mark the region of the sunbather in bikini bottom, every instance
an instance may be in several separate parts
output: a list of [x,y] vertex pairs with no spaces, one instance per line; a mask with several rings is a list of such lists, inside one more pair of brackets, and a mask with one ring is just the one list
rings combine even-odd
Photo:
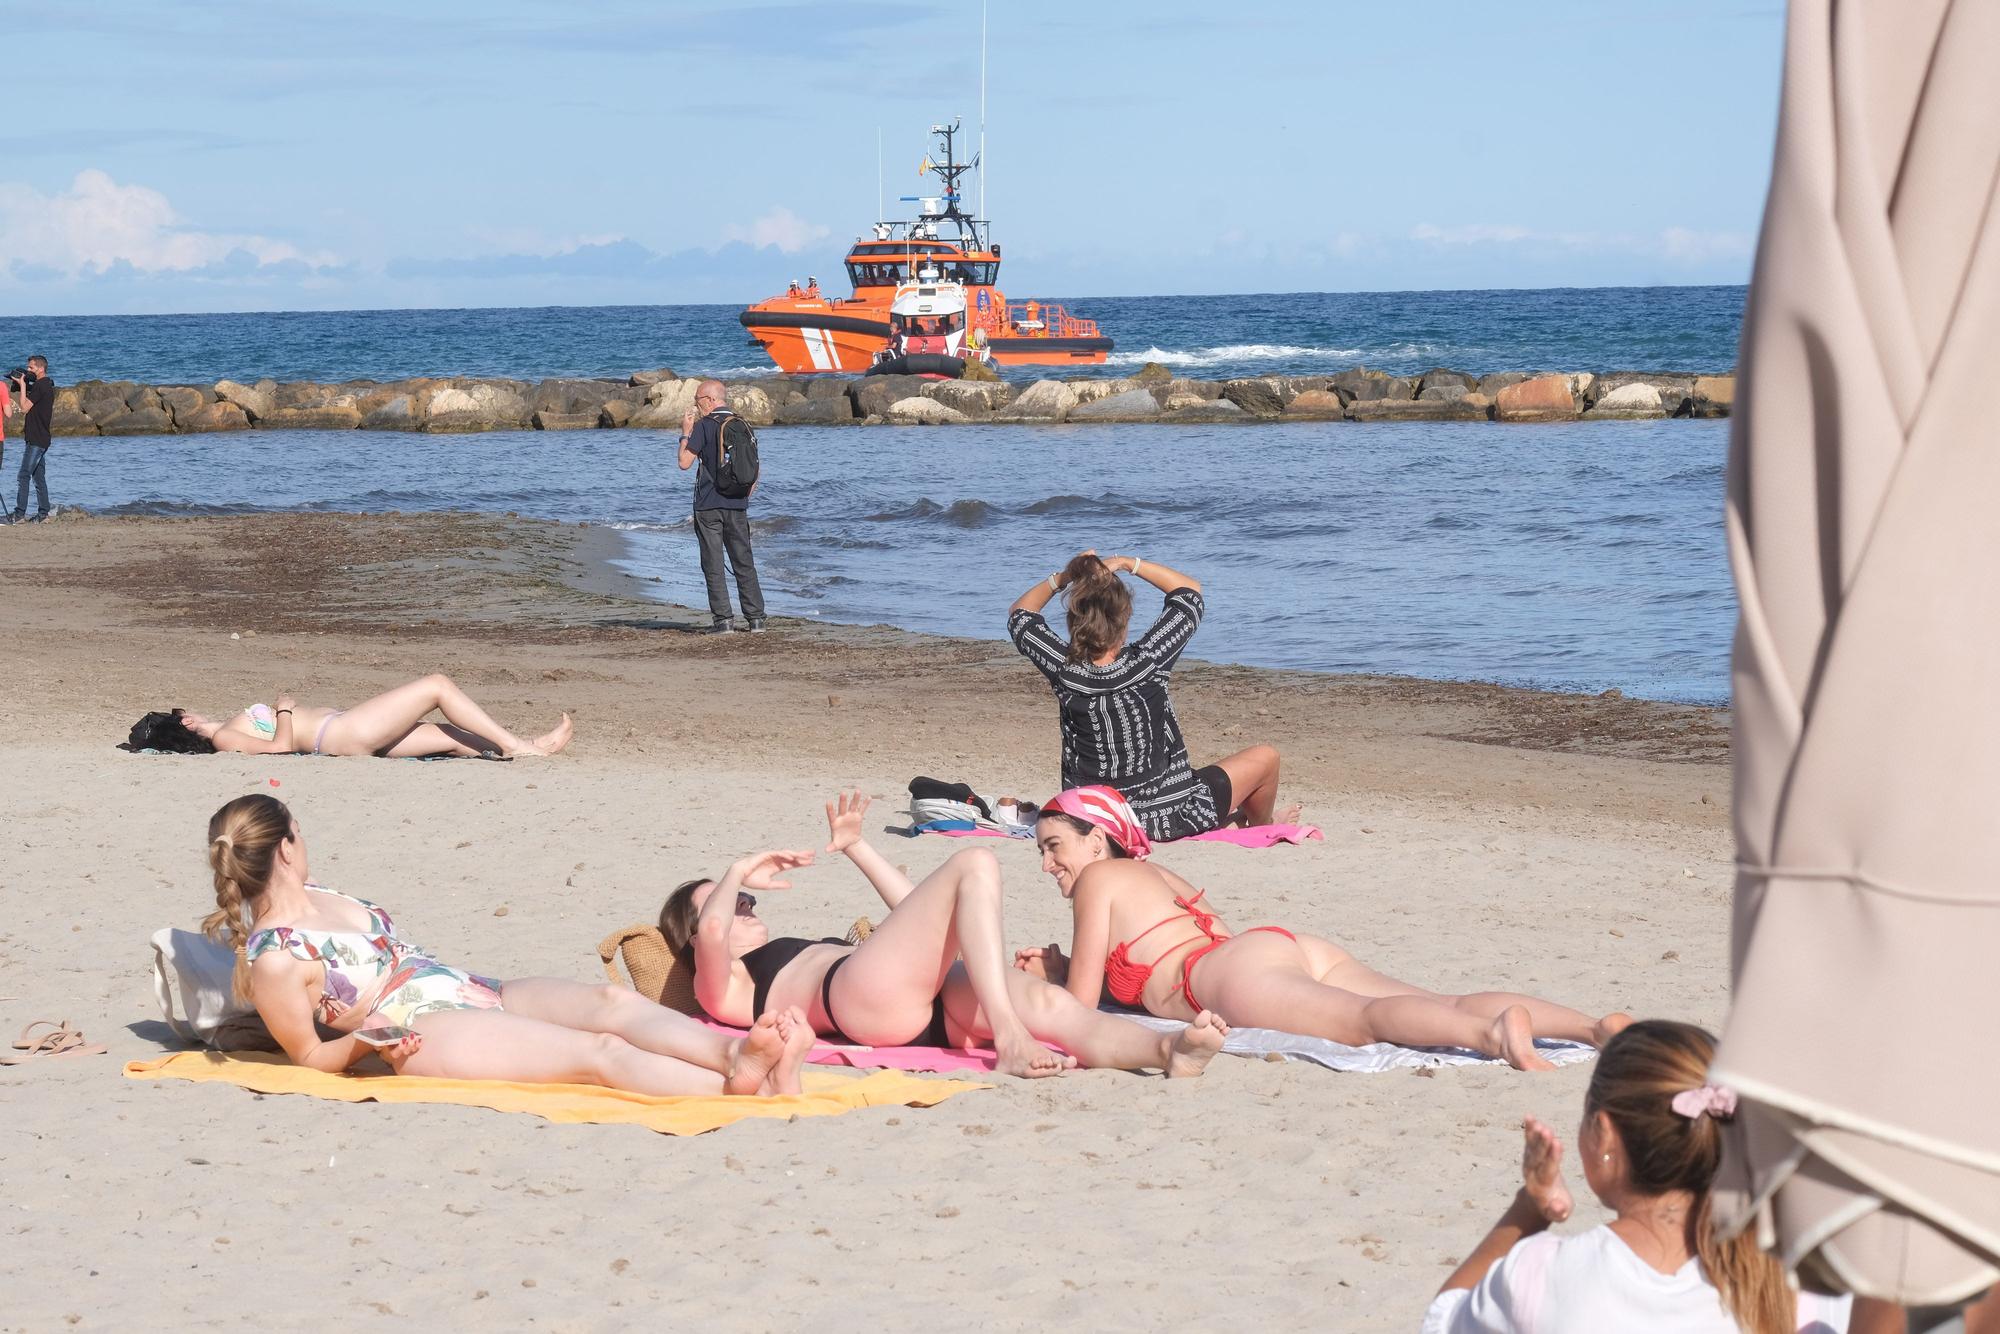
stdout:
[[[931,1020],[923,1030],[906,1041],[895,1045],[918,1047],[949,1047],[953,1045],[948,1034],[942,993],[933,1000]],[[845,955],[829,966],[823,978],[821,993],[821,1004],[832,1030],[823,1036],[830,1042],[859,1045],[841,1029],[834,1015],[831,999],[831,987],[836,973],[853,956]]]

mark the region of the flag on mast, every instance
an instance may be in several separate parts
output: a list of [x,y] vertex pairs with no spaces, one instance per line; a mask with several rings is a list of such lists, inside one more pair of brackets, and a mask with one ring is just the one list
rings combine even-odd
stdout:
[[933,169],[935,165],[932,159],[926,154],[921,163],[919,169],[919,176],[921,177],[927,174]]

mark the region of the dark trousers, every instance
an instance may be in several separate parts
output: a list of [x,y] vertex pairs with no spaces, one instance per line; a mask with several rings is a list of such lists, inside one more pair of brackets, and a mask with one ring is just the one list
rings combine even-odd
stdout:
[[717,622],[730,621],[732,612],[725,574],[725,552],[729,568],[734,570],[742,612],[746,619],[760,621],[765,618],[764,602],[751,548],[750,529],[746,511],[733,509],[694,510],[694,520],[711,613]]
[[13,512],[16,517],[24,516],[31,479],[35,485],[38,501],[38,513],[45,515],[51,511],[45,472],[45,463],[48,446],[28,444],[24,448],[19,475],[17,501]]

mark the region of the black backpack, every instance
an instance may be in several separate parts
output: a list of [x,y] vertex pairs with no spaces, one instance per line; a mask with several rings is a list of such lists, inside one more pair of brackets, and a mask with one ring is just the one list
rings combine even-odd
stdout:
[[743,499],[749,496],[760,475],[759,445],[755,432],[747,422],[735,414],[731,414],[718,421],[718,468],[713,480],[716,492],[726,499]]

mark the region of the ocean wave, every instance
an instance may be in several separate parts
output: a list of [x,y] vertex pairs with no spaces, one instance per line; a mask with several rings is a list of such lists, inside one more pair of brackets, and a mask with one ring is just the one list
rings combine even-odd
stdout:
[[1152,347],[1142,352],[1113,352],[1105,359],[1108,365],[1142,365],[1148,361],[1170,366],[1203,366],[1234,362],[1296,360],[1315,358],[1350,358],[1362,355],[1362,349],[1323,348],[1278,344],[1234,344],[1214,347],[1170,351]]
[[1136,512],[1136,506],[1107,494],[1096,498],[1070,494],[1063,494],[1030,503],[1017,510],[1019,514],[1030,516],[1068,516],[1079,515],[1102,516],[1126,516]]

